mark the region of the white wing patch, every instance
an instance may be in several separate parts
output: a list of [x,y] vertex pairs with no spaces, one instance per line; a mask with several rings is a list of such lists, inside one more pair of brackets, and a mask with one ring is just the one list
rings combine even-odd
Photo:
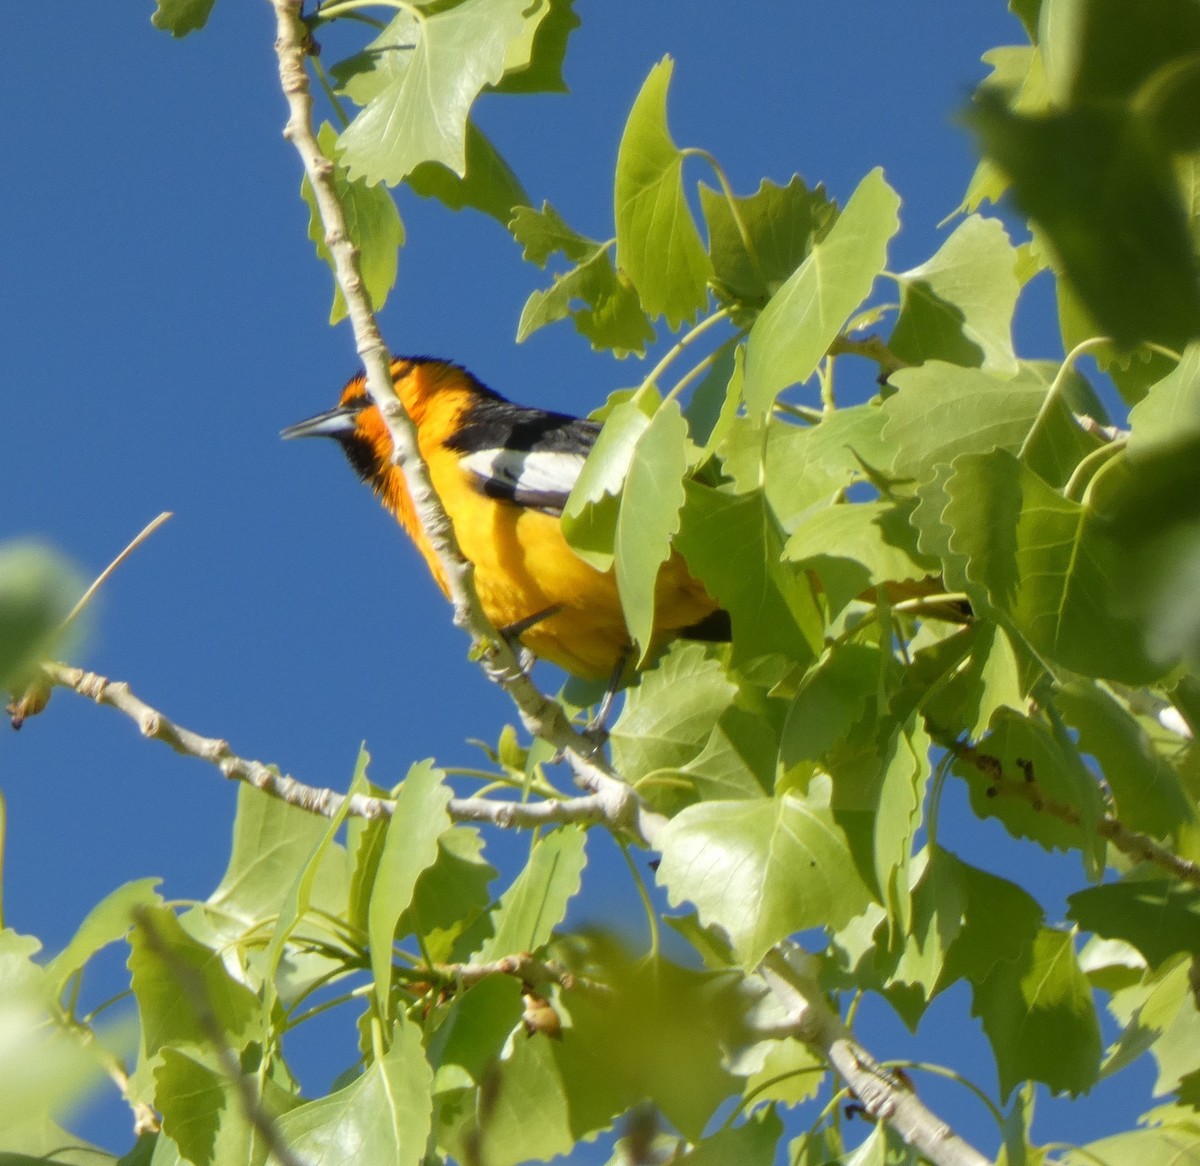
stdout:
[[584,453],[526,451],[496,448],[477,451],[463,457],[460,463],[479,479],[480,488],[491,495],[510,498],[517,503],[560,512],[585,463]]

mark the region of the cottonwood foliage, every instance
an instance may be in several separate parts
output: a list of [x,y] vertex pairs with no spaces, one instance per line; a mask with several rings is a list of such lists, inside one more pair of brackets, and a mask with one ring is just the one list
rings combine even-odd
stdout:
[[[486,858],[490,829],[450,820],[451,785],[433,763],[419,762],[397,788],[391,820],[323,820],[243,788],[226,876],[206,902],[166,906],[148,879],[103,898],[65,950],[46,960],[32,938],[4,932],[0,950],[6,1029],[31,1033],[0,1102],[10,1162],[38,1160],[73,1139],[39,1118],[96,1056],[74,990],[98,950],[124,942],[140,1020],[126,1093],[162,1118],[121,1163],[262,1163],[266,1154],[196,1002],[204,1001],[257,1102],[304,1162],[516,1164],[560,1155],[637,1111],[629,1137],[680,1163],[879,1162],[913,1158],[882,1124],[852,1153],[820,1059],[800,1041],[759,1036],[771,1006],[754,972],[771,949],[801,936],[823,988],[842,1001],[877,993],[914,1029],[937,996],[961,981],[994,1054],[995,1149],[1011,1164],[1046,1160],[1027,1135],[1037,1088],[1076,1095],[1148,1056],[1158,1074],[1140,1126],[1055,1159],[1083,1163],[1200,1162],[1200,878],[1200,771],[1190,731],[1200,722],[1200,6],[1192,0],[1012,0],[1028,39],[986,54],[991,71],[963,115],[983,158],[935,254],[908,272],[887,268],[903,204],[880,170],[866,174],[843,206],[795,175],[735,195],[715,158],[674,141],[667,117],[672,60],[651,69],[625,124],[615,171],[613,237],[595,240],[569,224],[570,212],[533,199],[470,117],[474,101],[562,88],[561,61],[579,22],[569,0],[420,0],[381,9],[378,33],[342,62],[310,61],[336,98],[322,130],[376,307],[387,299],[404,230],[388,187],[398,184],[499,220],[535,268],[517,339],[567,318],[591,345],[624,358],[673,333],[686,343],[601,410],[606,429],[562,519],[579,554],[616,572],[631,634],[649,648],[655,572],[675,547],[733,617],[731,646],[675,645],[630,689],[610,741],[613,764],[650,807],[668,816],[648,908],[651,931],[671,928],[674,960],[561,928],[601,826],[542,829],[507,885]],[[1079,879],[1064,920],[936,828],[945,783],[966,783],[974,811],[1008,830],[1012,875],[1030,847],[1048,850]],[[11,686],[36,664],[68,598],[38,554],[15,548],[0,560],[0,647]],[[358,1027],[359,1051],[327,1096],[313,1096],[288,1068],[317,1005]],[[502,797],[560,798],[572,792],[542,745],[505,730],[491,756]],[[1054,284],[1064,357],[1016,351],[1012,317],[1031,281]],[[214,0],[161,0],[153,21],[178,37],[203,27]],[[354,6],[332,2],[309,18],[315,35]],[[471,969],[532,952],[519,975]],[[372,791],[365,754],[348,788]],[[1105,1049],[1100,1009],[1121,1029]],[[54,1161],[105,1161],[70,1150]]]

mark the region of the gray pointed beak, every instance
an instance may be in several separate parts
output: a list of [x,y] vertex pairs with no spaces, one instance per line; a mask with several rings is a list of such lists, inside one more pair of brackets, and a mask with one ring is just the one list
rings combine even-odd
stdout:
[[280,435],[283,440],[306,437],[327,437],[338,439],[347,437],[354,432],[357,416],[361,409],[361,404],[352,406],[341,406],[287,427],[281,431]]

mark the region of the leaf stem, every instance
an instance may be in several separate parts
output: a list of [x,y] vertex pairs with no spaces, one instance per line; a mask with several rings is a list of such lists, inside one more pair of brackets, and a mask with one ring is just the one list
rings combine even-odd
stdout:
[[707,162],[713,170],[729,208],[740,238],[758,278],[765,286],[767,282],[765,272],[755,246],[738,207],[735,196],[723,168],[714,156],[706,150],[696,147],[690,147],[679,151],[683,157],[697,157]]
[[1048,389],[1041,406],[1018,452],[1018,459],[1024,462],[1033,444],[1045,423],[1066,382],[1067,377],[1077,360],[1090,352],[1113,343],[1109,337],[1092,337],[1076,345],[1065,357],[1054,379]]
[[420,9],[404,0],[337,0],[336,3],[319,7],[313,15],[320,21],[331,20],[364,8],[377,7],[392,8],[399,12],[406,13],[418,21],[424,21],[424,14]]
[[[1100,465],[1125,448],[1129,438],[1118,438],[1100,446],[1088,454],[1077,464],[1063,490],[1064,497],[1069,500],[1075,500],[1075,496],[1085,476],[1089,475],[1095,466]],[[1094,475],[1088,478],[1088,490],[1094,479]]]
[[643,380],[636,393],[641,394],[651,386],[656,384],[662,374],[682,353],[689,346],[716,324],[730,316],[730,308],[721,308],[701,321],[687,332],[661,359]]
[[622,854],[629,868],[646,916],[649,935],[649,947],[647,953],[647,960],[657,960],[660,949],[660,937],[658,923],[658,916],[642,875],[630,853],[628,844],[622,839],[618,839]]
[[322,65],[318,57],[311,58],[318,81],[338,120],[343,130],[349,125],[350,120],[335,90],[329,80],[327,72]]

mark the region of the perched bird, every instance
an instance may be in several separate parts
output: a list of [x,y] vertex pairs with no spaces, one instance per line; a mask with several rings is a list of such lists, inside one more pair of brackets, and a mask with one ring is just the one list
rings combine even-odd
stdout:
[[[416,428],[419,447],[464,556],[475,566],[475,585],[482,607],[497,630],[572,674],[589,679],[616,679],[631,656],[631,645],[612,572],[599,572],[574,553],[565,539],[559,522],[563,507],[601,428],[596,422],[510,403],[455,363],[422,357],[399,357],[390,364],[396,390]],[[400,469],[391,463],[393,445],[383,420],[367,393],[363,373],[344,386],[338,407],[283,430],[283,438],[326,436],[337,440],[360,478],[369,484],[415,543],[444,593],[447,587],[441,566],[418,521]],[[729,617],[690,574],[681,556],[674,554],[661,566],[656,585],[656,643],[677,636],[706,640],[728,640]]]

